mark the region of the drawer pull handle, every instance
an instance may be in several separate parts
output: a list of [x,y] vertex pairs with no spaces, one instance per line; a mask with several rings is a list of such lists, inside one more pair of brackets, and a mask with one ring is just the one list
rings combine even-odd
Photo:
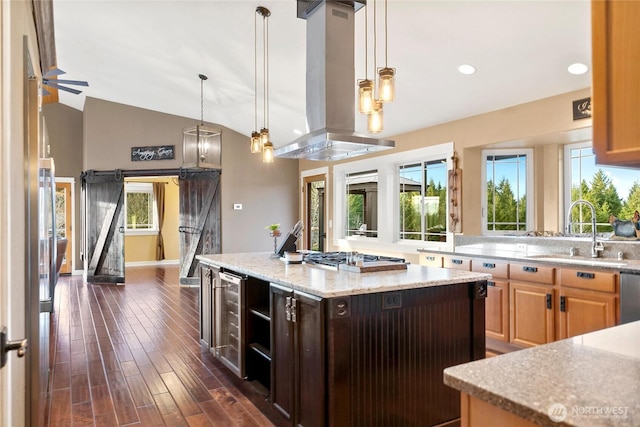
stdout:
[[493,281],[487,281],[487,285],[490,286],[495,286],[495,282]]
[[561,296],[560,299],[560,311],[562,312],[566,312],[566,298],[565,296]]
[[427,256],[424,258],[428,261],[435,261],[435,257],[433,256]]
[[578,278],[589,279],[594,279],[595,277],[595,273],[582,272],[578,271],[576,274]]
[[546,294],[546,308],[548,309],[552,309],[552,295],[550,294]]
[[495,263],[484,263],[482,264],[483,268],[485,268],[492,269],[496,267]]
[[539,270],[538,269],[537,267],[523,266],[522,269],[525,272],[535,273]]
[[463,260],[459,259],[452,259],[452,261],[451,261],[453,264],[460,265],[463,263]]

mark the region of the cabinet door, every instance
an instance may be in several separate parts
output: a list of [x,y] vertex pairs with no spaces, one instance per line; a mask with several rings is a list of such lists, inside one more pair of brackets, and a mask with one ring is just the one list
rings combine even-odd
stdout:
[[509,341],[509,302],[508,281],[493,280],[488,282],[487,293],[487,297],[485,302],[486,318],[486,336],[504,341]]
[[214,278],[214,269],[207,267],[201,267],[200,284],[200,295],[199,302],[200,314],[199,318],[200,322],[200,343],[210,349],[212,342],[212,327],[213,323],[212,314],[212,285]]
[[293,293],[291,289],[271,284],[271,397],[274,406],[287,420],[291,420],[293,408],[293,392],[294,388],[293,367],[293,324],[290,320],[290,310]]
[[550,286],[527,284],[516,282],[510,282],[510,342],[527,347],[548,343],[554,341],[554,316],[553,312],[554,290]]
[[640,133],[640,123],[637,111],[637,95],[640,90],[640,82],[637,78],[640,74],[640,1],[592,1],[592,39],[593,147],[598,164],[640,166],[640,149],[637,143],[637,138]]
[[578,335],[606,328],[615,325],[616,301],[615,294],[611,294],[564,288],[559,291],[560,296],[559,301],[559,322],[560,326],[559,331],[560,335],[559,339],[569,338]]
[[294,341],[295,373],[296,384],[294,399],[296,408],[294,425],[308,427],[325,426],[325,361],[324,354],[325,334],[323,302],[321,298],[307,294],[295,292],[292,307],[294,330]]

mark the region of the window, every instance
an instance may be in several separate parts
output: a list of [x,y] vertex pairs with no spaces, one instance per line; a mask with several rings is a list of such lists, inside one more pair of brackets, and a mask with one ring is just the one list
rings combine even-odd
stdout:
[[350,173],[345,174],[346,192],[346,225],[345,236],[351,236],[356,235],[370,237],[377,237],[378,218],[378,172],[374,170],[362,172]]
[[[613,216],[625,220],[633,218],[634,212],[640,209],[640,187],[637,170],[618,167],[597,165],[591,142],[571,144],[565,146],[565,219],[571,203],[580,199],[587,200],[593,204],[596,214],[596,232],[612,232],[612,227],[609,222],[609,217]],[[570,234],[591,233],[592,229],[591,209],[582,203],[572,209],[570,221],[571,225]]]
[[124,206],[126,214],[126,232],[132,234],[142,234],[145,232],[158,232],[156,217],[156,207],[152,183],[125,182],[125,199]]
[[447,167],[446,158],[418,163],[400,165],[398,171],[399,185],[400,239],[427,241],[446,241],[447,213]]
[[391,154],[337,164],[333,168],[334,210],[333,233],[333,245],[360,251],[412,251],[418,248],[430,247],[436,250],[452,250],[453,239],[448,235],[448,183],[447,179],[453,153],[453,142],[449,142]]
[[526,232],[532,228],[532,202],[527,200],[527,195],[533,194],[532,188],[533,182],[532,173],[533,169],[532,164],[533,152],[529,149],[524,150],[483,150],[483,161],[483,229],[485,233],[498,233],[502,234]]

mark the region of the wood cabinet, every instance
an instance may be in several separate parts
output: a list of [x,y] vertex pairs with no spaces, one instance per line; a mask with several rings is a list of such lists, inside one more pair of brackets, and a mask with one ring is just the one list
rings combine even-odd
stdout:
[[618,274],[609,272],[574,269],[561,269],[559,276],[560,287],[558,307],[558,339],[563,339],[617,325],[617,306]]
[[593,0],[592,5],[592,87],[593,147],[598,164],[640,166],[640,145],[636,142],[640,131],[637,108],[637,96],[640,91],[640,60],[640,1],[631,1]]
[[273,404],[293,426],[324,426],[326,413],[325,358],[325,335],[324,302],[321,298],[271,283],[271,323],[272,333],[271,396]]
[[510,267],[510,342],[517,345],[527,347],[548,343],[555,340],[554,307],[556,295],[555,285],[555,268],[547,265],[525,264],[513,263]]
[[487,296],[485,304],[486,316],[486,336],[492,338],[502,341],[509,341],[509,264],[506,262],[501,262],[493,260],[474,260],[472,267],[472,271],[482,273],[492,274],[492,279],[488,281]]
[[270,302],[270,283],[251,276],[249,276],[245,285],[246,323],[245,332],[246,352],[245,373],[248,380],[255,380],[261,383],[267,390],[270,389],[271,369],[271,325]]

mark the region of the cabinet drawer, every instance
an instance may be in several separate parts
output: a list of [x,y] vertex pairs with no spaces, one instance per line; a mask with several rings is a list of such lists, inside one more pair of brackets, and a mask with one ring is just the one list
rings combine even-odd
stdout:
[[469,271],[471,270],[471,260],[470,258],[455,256],[443,256],[443,267],[446,268],[462,270]]
[[480,273],[486,273],[491,274],[493,278],[499,279],[500,278],[505,279],[509,279],[509,264],[504,262],[497,262],[493,260],[475,259],[472,265],[472,271]]
[[424,253],[419,255],[419,261],[420,265],[432,267],[443,267],[443,259],[442,255]]
[[616,292],[616,286],[618,277],[617,273],[608,272],[577,269],[560,269],[560,282],[561,286],[612,293]]
[[518,264],[512,263],[510,266],[509,277],[513,280],[518,280],[553,285],[555,282],[555,267],[546,266],[534,264]]

